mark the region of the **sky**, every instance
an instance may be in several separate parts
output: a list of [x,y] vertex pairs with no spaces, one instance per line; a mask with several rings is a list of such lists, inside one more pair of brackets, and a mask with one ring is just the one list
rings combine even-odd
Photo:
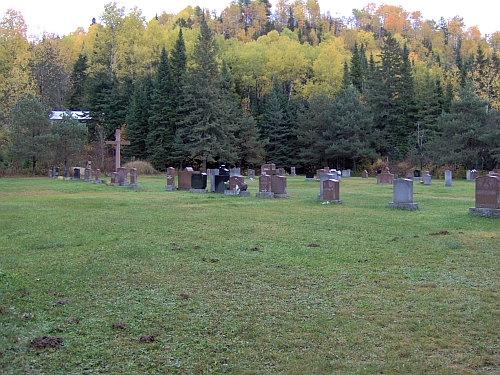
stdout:
[[[379,5],[383,3],[390,5],[401,6],[408,12],[420,11],[424,19],[433,19],[437,21],[442,17],[448,19],[457,15],[463,18],[466,28],[477,25],[483,36],[500,30],[500,0],[455,0],[451,6],[451,1],[435,0],[389,0],[385,1],[369,0],[352,0],[346,1],[324,0],[318,0],[322,14],[330,11],[331,16],[351,16],[353,8],[360,9],[364,8],[368,3],[373,2]],[[64,0],[7,0],[2,2],[0,9],[3,18],[8,9],[13,9],[21,13],[28,27],[28,36],[42,35],[44,31],[62,36],[74,31],[80,26],[87,30],[94,16],[98,22],[104,9],[104,5],[112,0],[85,0],[81,3]],[[188,5],[217,10],[218,15],[232,0],[168,0],[164,1],[152,0],[114,0],[118,6],[124,6],[127,14],[136,4],[148,21],[164,11],[168,13],[177,13]]]

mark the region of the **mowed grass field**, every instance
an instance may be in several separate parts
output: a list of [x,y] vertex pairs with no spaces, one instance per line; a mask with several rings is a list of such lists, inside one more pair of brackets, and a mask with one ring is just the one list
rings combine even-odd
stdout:
[[249,181],[250,198],[164,190],[166,176],[139,177],[140,190],[42,178],[0,178],[0,374],[203,374],[207,373],[268,374],[500,374],[500,219],[468,216],[468,208],[474,206],[474,183],[456,179],[451,187],[444,187],[444,180],[434,180],[429,187],[414,183],[414,200],[421,208],[414,212],[387,208],[392,199],[392,186],[376,184],[376,179],[344,178],[339,189],[343,204],[324,204],[316,198],[320,182],[304,181],[304,176],[288,177],[289,199],[277,200],[257,199],[258,181]]

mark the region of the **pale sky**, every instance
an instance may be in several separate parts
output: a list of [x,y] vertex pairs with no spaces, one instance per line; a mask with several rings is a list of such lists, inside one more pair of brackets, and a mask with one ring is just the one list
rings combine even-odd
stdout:
[[[451,6],[451,1],[429,0],[412,1],[408,0],[389,0],[385,1],[355,0],[338,2],[333,0],[319,0],[321,14],[330,11],[332,16],[351,16],[353,8],[362,9],[369,3],[373,2],[379,5],[383,3],[391,5],[401,6],[408,12],[421,11],[424,19],[433,19],[437,22],[442,15],[445,19],[451,18],[457,15],[463,18],[467,28],[477,25],[483,36],[500,30],[500,0],[455,0]],[[111,2],[104,0],[85,0],[80,3],[75,1],[61,0],[7,0],[2,2],[0,9],[3,18],[8,8],[21,12],[27,25],[29,35],[41,35],[44,31],[61,35],[66,35],[82,26],[86,31],[94,16],[98,22],[104,9],[104,4]],[[136,5],[140,9],[148,21],[156,15],[164,11],[168,13],[177,13],[188,5],[217,10],[218,15],[232,0],[168,0],[164,1],[152,0],[116,0],[117,6],[125,6],[126,13]]]

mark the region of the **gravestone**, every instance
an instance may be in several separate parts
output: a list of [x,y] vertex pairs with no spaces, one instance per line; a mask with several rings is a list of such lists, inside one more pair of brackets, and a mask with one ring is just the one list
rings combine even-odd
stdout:
[[230,176],[241,176],[241,168],[235,167],[230,169]]
[[314,173],[314,172],[309,171],[305,173],[307,174],[306,175],[305,180],[308,181],[316,181],[316,179]]
[[290,198],[290,196],[287,192],[287,181],[286,176],[274,175],[272,177],[272,190],[274,194],[274,198]]
[[291,171],[290,176],[296,176],[296,167],[291,167]]
[[320,181],[320,178],[322,174],[326,174],[329,173],[329,168],[322,168],[324,169],[320,169],[316,170],[316,180],[319,181]]
[[226,165],[220,165],[219,168],[219,174],[214,176],[215,184],[215,192],[218,193],[223,194],[226,189],[226,182],[228,182],[230,178],[230,171],[224,166]]
[[445,186],[450,187],[452,186],[452,171],[450,170],[445,170]]
[[496,217],[500,217],[500,175],[490,175],[479,177],[475,180],[476,184],[475,189],[475,207],[469,209],[469,214],[475,216]]
[[430,174],[429,173],[425,173],[427,174],[424,174],[423,179],[423,184],[426,185],[431,185],[431,182],[432,178]]
[[215,176],[219,175],[219,170],[217,169],[210,169],[210,175],[209,173],[210,183],[210,192],[216,192],[216,189]]
[[322,187],[323,185],[322,194],[322,200],[334,203],[338,203],[341,204],[343,200],[340,200],[339,193],[340,182],[337,180],[332,179],[322,180]]
[[100,169],[96,169],[95,174],[95,180],[92,182],[95,184],[99,184],[101,183],[100,174]]
[[121,145],[130,145],[130,141],[121,141],[121,138],[120,129],[117,128],[115,131],[115,141],[107,141],[104,143],[108,144],[115,145],[115,171],[118,172],[118,168],[122,167],[121,166],[121,162],[120,157],[121,159],[121,154],[120,149]]
[[52,169],[48,169],[47,172],[47,176],[48,178],[52,178],[53,177],[53,173]]
[[129,187],[133,188],[134,189],[138,189],[139,187],[138,183],[137,182],[137,169],[135,168],[131,168],[130,173],[130,180]]
[[117,181],[119,186],[128,186],[127,177],[127,173],[125,168],[123,167],[119,167],[117,171]]
[[91,169],[87,167],[84,172],[84,181],[87,182],[91,182],[92,180],[92,176]]
[[272,175],[262,174],[259,177],[259,192],[255,194],[257,198],[274,198],[274,194],[272,190]]
[[345,178],[350,178],[351,176],[351,169],[346,169],[341,171],[341,176]]
[[394,179],[394,175],[388,172],[382,172],[379,174],[377,174],[377,184],[393,184]]
[[225,195],[230,195],[249,196],[249,192],[246,191],[248,186],[248,184],[244,182],[244,177],[242,176],[230,176],[229,185],[229,189],[226,189],[224,192]]
[[181,190],[189,190],[192,188],[191,183],[191,176],[193,173],[193,168],[191,167],[186,167],[183,171],[179,171],[178,174],[178,189]]
[[414,170],[413,173],[413,180],[416,181],[420,181],[421,179],[421,171],[419,170]]
[[255,178],[255,170],[253,169],[248,169],[248,177],[252,182]]
[[397,208],[407,210],[418,210],[418,203],[413,202],[413,179],[396,179],[393,183],[393,202],[388,203],[390,208]]
[[336,180],[337,174],[331,173],[325,173],[320,176],[320,192],[317,197],[319,199],[323,199],[323,189],[324,185],[323,182],[330,179],[332,180]]
[[65,180],[70,178],[69,169],[69,167],[65,166],[64,169],[64,178]]
[[262,174],[273,175],[278,173],[278,172],[274,163],[269,163],[271,164],[265,164],[261,165],[261,176]]
[[116,172],[112,172],[110,176],[111,180],[109,185],[112,186],[119,186],[118,179],[118,173]]
[[191,187],[190,192],[197,193],[207,193],[207,174],[205,173],[194,172],[191,176]]
[[412,169],[408,169],[406,172],[406,178],[408,179],[412,179],[414,176],[414,171]]
[[335,178],[334,179],[339,181],[340,182],[341,182],[342,176],[342,172],[340,170],[332,169],[327,173],[334,174],[335,176]]
[[281,176],[286,176],[286,172],[284,168],[280,167],[277,171],[278,171],[277,174]]
[[74,168],[73,179],[71,180],[78,181],[80,180],[80,169],[79,167],[76,167]]
[[60,167],[55,167],[54,170],[54,178],[58,178],[60,175]]
[[167,184],[165,187],[165,190],[168,191],[172,191],[176,190],[175,181],[175,168],[171,167],[168,167],[167,170],[166,174]]
[[362,173],[362,178],[368,178],[369,176],[369,174],[367,170],[364,170]]

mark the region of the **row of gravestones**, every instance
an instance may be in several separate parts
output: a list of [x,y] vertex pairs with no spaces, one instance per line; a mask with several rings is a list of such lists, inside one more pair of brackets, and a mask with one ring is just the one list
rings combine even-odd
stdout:
[[[110,186],[127,186],[133,188],[139,188],[137,181],[137,172],[136,168],[132,168],[128,174],[124,167],[120,167],[116,172],[112,172],[110,176],[111,179]],[[102,183],[100,169],[95,169],[94,179],[92,176],[91,162],[87,162],[87,166],[84,170],[84,176],[83,180],[86,182],[91,182],[97,184]],[[52,178],[60,178],[60,167],[55,167],[54,169],[48,170],[47,177]],[[73,170],[73,181],[81,181],[81,168],[76,166]],[[65,167],[64,179],[69,179],[69,169]],[[129,176],[130,182],[126,181]]]
[[[187,167],[182,171],[177,172],[177,178],[178,186],[175,186],[175,179],[176,173],[175,168],[171,167],[167,168],[167,184],[164,190],[171,191],[178,189],[187,190],[197,193],[207,193],[208,178],[210,178],[210,192],[228,195],[247,196],[251,196],[247,189],[248,185],[241,174],[241,168],[226,169],[225,165],[221,165],[218,169],[209,169],[206,173],[196,172],[191,167]],[[265,164],[261,166],[261,173],[259,177],[259,191],[255,196],[259,198],[288,198],[291,196],[287,192],[287,184],[284,168],[276,168],[275,164]],[[255,179],[255,170],[249,170],[248,176],[251,180]]]
[[[492,217],[500,217],[500,173],[490,172],[489,176],[475,177],[475,207],[469,209],[469,215]],[[397,179],[390,182],[393,184],[393,201],[388,204],[390,208],[395,208],[407,210],[418,210],[418,203],[413,202],[413,179]],[[335,179],[335,175],[331,174],[322,174],[320,178],[320,193],[317,198],[337,203],[343,203],[340,199],[339,190],[340,181]],[[451,181],[451,171],[446,171],[450,173],[446,174]]]

